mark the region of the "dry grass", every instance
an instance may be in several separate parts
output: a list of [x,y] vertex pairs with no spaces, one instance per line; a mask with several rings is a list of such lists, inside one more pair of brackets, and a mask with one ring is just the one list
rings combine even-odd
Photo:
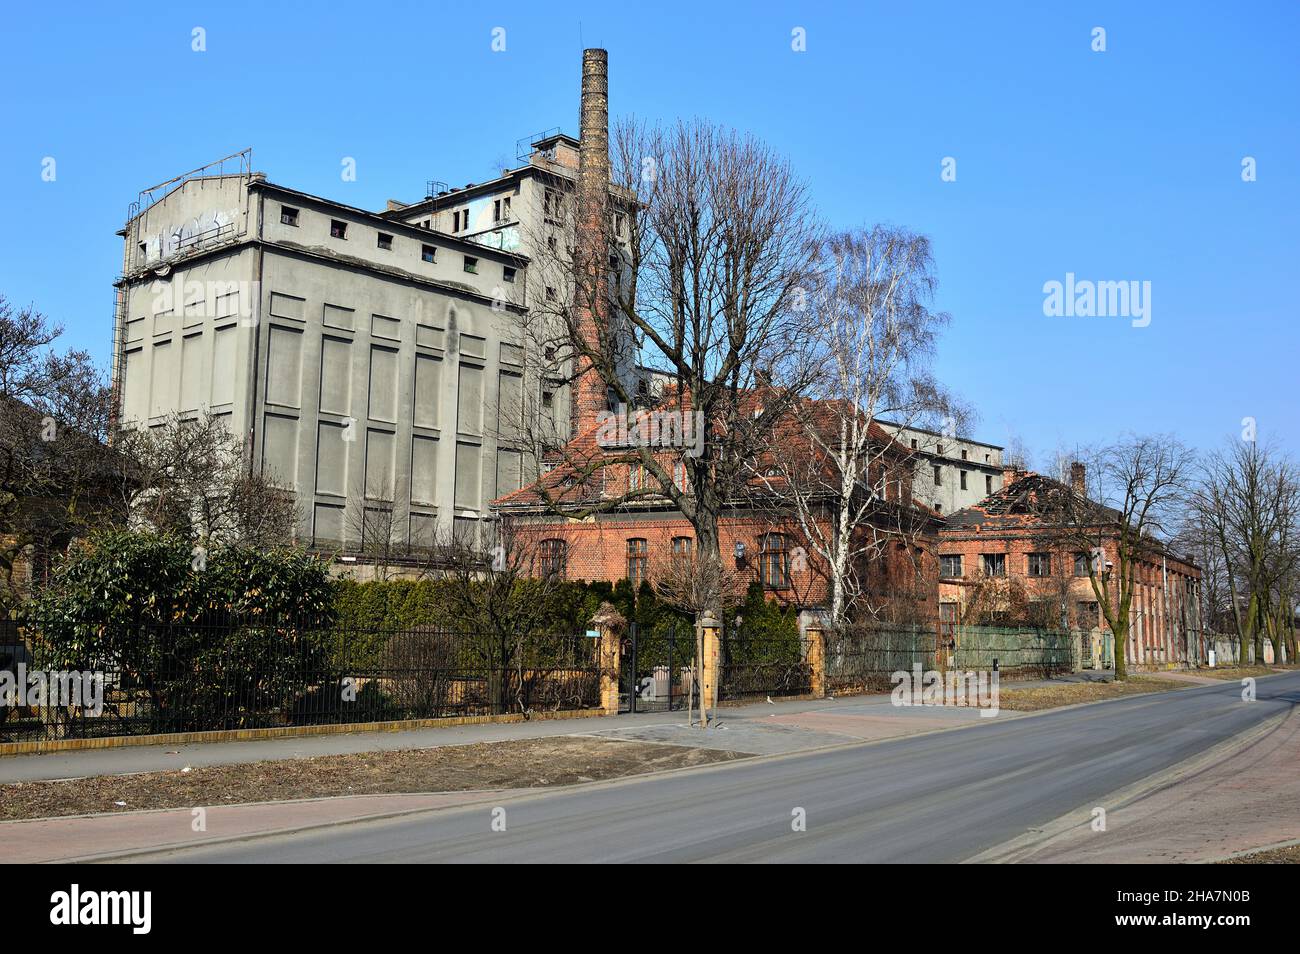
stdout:
[[1277,665],[1279,666],[1242,666],[1210,669],[1206,668],[1193,670],[1194,675],[1223,680],[1237,680],[1242,678],[1266,676],[1288,671],[1292,671],[1297,667]]
[[1140,676],[1130,676],[1125,682],[1061,682],[1050,685],[1019,688],[1004,688],[1000,690],[999,705],[1001,709],[1017,711],[1034,711],[1133,695],[1168,691],[1187,688],[1187,684],[1182,684],[1169,680]]
[[191,770],[0,785],[0,820],[271,801],[343,795],[412,793],[561,786],[747,757],[740,753],[643,742],[567,736],[411,750],[359,753],[195,768]]
[[1241,856],[1219,862],[1221,864],[1300,864],[1300,845],[1293,845],[1287,847],[1272,849]]

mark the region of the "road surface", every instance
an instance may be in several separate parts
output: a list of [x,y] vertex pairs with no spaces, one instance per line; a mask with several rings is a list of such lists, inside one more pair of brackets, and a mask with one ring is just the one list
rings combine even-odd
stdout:
[[[1300,702],[1300,671],[1257,680],[1258,701],[1242,702],[1239,682],[1137,696],[1025,718],[998,720],[930,735],[755,760],[617,782],[501,798],[498,805],[481,805],[143,856],[148,861],[270,863],[285,862],[951,862],[965,860],[1083,806],[1105,804],[1104,798],[1287,712]],[[791,830],[798,809],[806,814],[806,831]]]

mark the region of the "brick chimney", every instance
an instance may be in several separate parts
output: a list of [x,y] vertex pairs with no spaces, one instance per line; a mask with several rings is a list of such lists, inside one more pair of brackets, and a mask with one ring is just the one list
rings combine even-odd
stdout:
[[1076,461],[1071,463],[1070,470],[1070,484],[1073,492],[1077,495],[1081,497],[1086,495],[1086,469],[1083,463]]
[[[583,51],[580,117],[580,140],[575,212],[575,298],[573,314],[576,330],[588,347],[594,350],[600,347],[600,332],[608,329],[608,280],[606,264],[609,243],[608,220],[610,170],[608,118],[608,57],[605,49],[587,49]],[[575,433],[594,425],[597,414],[607,408],[607,385],[587,360],[580,357],[572,392],[572,420]]]

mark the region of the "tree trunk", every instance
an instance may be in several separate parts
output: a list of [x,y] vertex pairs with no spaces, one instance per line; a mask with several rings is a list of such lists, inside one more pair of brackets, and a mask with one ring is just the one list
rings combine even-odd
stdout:
[[1114,647],[1115,677],[1116,681],[1124,681],[1127,677],[1127,662],[1128,626],[1126,622],[1113,631],[1114,639]]

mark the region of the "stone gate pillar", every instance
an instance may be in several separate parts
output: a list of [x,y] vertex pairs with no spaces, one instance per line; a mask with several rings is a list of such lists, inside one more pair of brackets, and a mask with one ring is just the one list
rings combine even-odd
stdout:
[[825,648],[825,635],[820,622],[813,622],[806,627],[807,651],[806,660],[810,668],[811,676],[811,692],[814,697],[821,698],[826,695]]
[[604,715],[617,715],[620,708],[619,696],[622,636],[626,629],[626,619],[608,602],[604,602],[592,618],[591,623],[599,634],[597,641],[597,656],[600,673],[600,705]]
[[706,610],[699,620],[698,626],[701,634],[701,649],[702,655],[700,668],[701,674],[701,725],[707,728],[709,711],[716,709],[720,676],[720,647],[721,625],[712,611]]

